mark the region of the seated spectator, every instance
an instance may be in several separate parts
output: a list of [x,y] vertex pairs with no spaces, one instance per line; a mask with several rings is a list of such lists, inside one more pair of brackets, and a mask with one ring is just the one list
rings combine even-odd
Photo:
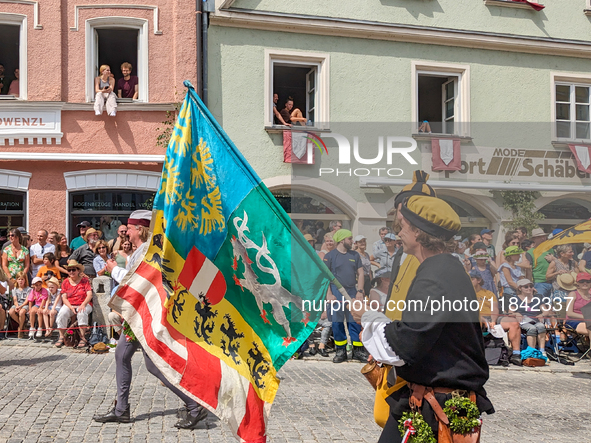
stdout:
[[520,242],[519,237],[517,231],[508,231],[505,235],[505,240],[503,244],[502,243],[502,248],[501,252],[497,255],[496,259],[496,263],[500,266],[505,261],[504,257],[504,253],[507,247],[512,246],[519,246]]
[[[506,300],[516,295],[517,287],[517,282],[523,278],[523,271],[514,263],[519,260],[523,251],[517,246],[509,246],[504,253],[505,261],[498,269],[500,276],[500,280],[503,290],[503,297]],[[504,304],[505,308],[509,305],[506,301]]]
[[485,245],[484,248],[474,248],[475,243],[481,243],[482,241],[480,234],[472,234],[467,238],[466,249],[464,253],[464,254],[469,257],[473,254],[475,250],[480,249],[487,249]]
[[579,254],[578,259],[579,257],[579,263],[578,267],[580,272],[584,272],[591,273],[591,243],[584,243],[583,246],[584,246],[583,251]]
[[359,235],[354,238],[354,248],[359,254],[363,265],[364,273],[364,292],[365,296],[368,296],[370,291],[371,285],[371,281],[373,277],[371,267],[370,255],[366,252],[367,242],[366,237],[362,235]]
[[131,98],[135,100],[138,98],[138,77],[131,75],[132,70],[132,66],[129,62],[124,62],[121,66],[121,71],[124,76],[117,81],[117,93],[119,98]]
[[573,259],[574,255],[573,249],[571,245],[560,245],[555,247],[556,260],[554,260],[550,263],[546,272],[546,281],[552,283],[552,300],[557,298],[565,300],[568,293],[565,289],[561,288],[557,280],[558,275],[574,273],[578,269],[575,260]]
[[48,297],[43,306],[42,305],[42,310],[46,328],[45,337],[48,338],[51,336],[56,317],[63,304],[61,299],[61,295],[59,287],[59,280],[55,277],[53,277],[47,281],[48,293]]
[[[0,331],[4,330],[8,308],[11,303],[10,298],[10,286],[9,284],[10,276],[6,273],[0,268]],[[6,336],[0,333],[0,340],[5,340]]]
[[291,124],[286,122],[283,118],[281,114],[277,109],[277,104],[279,97],[277,93],[273,94],[273,110],[274,124],[280,124],[286,126],[291,126]]
[[26,319],[26,315],[29,311],[29,307],[27,299],[32,289],[28,284],[26,273],[22,271],[16,274],[16,281],[13,290],[12,289],[13,304],[9,311],[9,315],[14,321],[18,323],[18,339],[24,339],[24,333],[22,332]]
[[43,287],[47,289],[47,281],[54,276],[61,281],[62,276],[58,266],[57,267],[56,258],[54,254],[50,252],[43,255],[43,265],[38,271],[36,276],[41,278],[43,282]]
[[384,308],[388,298],[387,292],[389,287],[390,281],[390,275],[391,269],[385,268],[387,267],[383,267],[378,269],[375,273],[375,277],[371,281],[371,289],[369,293],[369,297],[370,301],[377,301],[379,304],[379,312],[384,312]]
[[8,95],[12,95],[18,98],[20,95],[19,71],[19,70],[18,68],[14,70],[14,75],[15,79],[13,79],[10,83],[10,85],[8,91]]
[[76,237],[72,240],[70,244],[70,248],[72,252],[74,251],[81,246],[82,246],[87,242],[84,240],[84,236],[86,232],[91,226],[90,222],[86,221],[83,221],[75,226],[79,228],[80,236]]
[[[27,300],[29,304],[29,320],[30,324],[29,337],[30,341],[36,337],[41,338],[42,337],[43,321],[43,313],[41,307],[47,299],[49,295],[47,289],[43,288],[43,280],[39,277],[35,277],[32,281],[33,288],[28,297]],[[35,333],[35,323],[37,325],[36,336]]]
[[419,127],[418,130],[419,133],[430,133],[432,132],[431,129],[429,122],[426,120],[424,120]]
[[63,234],[59,234],[59,240],[57,240],[56,251],[56,259],[58,262],[58,267],[60,271],[64,276],[67,275],[66,266],[67,266],[67,262],[71,254],[71,250],[68,244],[67,237]]
[[127,226],[122,224],[117,229],[117,237],[110,240],[107,243],[110,253],[115,252],[122,249],[122,244],[127,238]]
[[60,237],[59,233],[55,231],[52,231],[48,234],[47,243],[53,245],[55,249],[56,250],[57,250],[57,246],[61,237]]
[[321,249],[318,253],[318,254],[322,260],[323,259],[326,253],[336,248],[336,245],[333,239],[333,232],[329,232],[324,235],[324,242],[321,247]]
[[67,265],[67,269],[69,277],[62,282],[61,293],[63,306],[59,310],[56,321],[60,336],[59,340],[55,343],[55,347],[62,347],[64,344],[64,331],[72,317],[76,316],[79,328],[79,332],[81,340],[77,348],[84,348],[88,345],[85,336],[88,324],[88,317],[92,310],[92,290],[90,282],[88,278],[81,274],[86,267],[74,260],[70,260]]
[[110,276],[110,274],[107,270],[107,260],[109,260],[107,243],[103,240],[98,240],[95,247],[95,253],[97,254],[93,261],[93,266],[97,276],[104,276],[102,275]]
[[306,118],[304,118],[301,111],[298,108],[294,109],[293,108],[294,105],[293,100],[290,96],[285,103],[285,109],[281,110],[280,114],[283,119],[283,121],[289,124],[297,123],[299,125],[306,125]]
[[101,65],[99,69],[100,75],[95,78],[95,98],[94,109],[97,116],[102,114],[106,106],[108,116],[116,116],[117,108],[116,96],[114,92],[115,85],[115,81],[111,74],[110,67],[107,65]]
[[133,251],[132,250],[132,244],[128,237],[122,242],[122,249],[118,250],[114,252],[115,256],[115,260],[120,267],[125,268],[127,263],[128,258],[132,255]]
[[521,330],[520,325],[516,318],[511,315],[501,316],[499,314],[498,300],[495,294],[483,287],[484,281],[481,274],[477,269],[472,269],[469,274],[473,284],[480,307],[480,313],[481,321],[487,330],[494,328],[495,325],[500,325],[507,335],[512,350],[512,354],[509,359],[511,363],[518,366],[522,366],[520,345],[521,343]]
[[99,238],[102,233],[92,228],[88,228],[85,233],[84,238],[87,243],[81,246],[72,253],[69,260],[74,260],[83,265],[84,267],[84,273],[89,277],[96,277],[96,272],[94,268],[94,259],[96,255],[94,250]]
[[573,302],[569,303],[567,307],[566,318],[565,324],[580,334],[585,334],[589,336],[591,341],[591,331],[588,329],[584,320],[584,316],[580,309],[591,302],[591,274],[584,272],[577,274],[576,283],[576,291],[571,292],[568,296],[573,298]]
[[310,234],[305,234],[304,237],[306,241],[310,244],[313,249],[314,247],[315,241],[312,235]]
[[332,323],[327,319],[327,315],[326,310],[321,314],[321,317],[317,324],[317,328],[320,328],[321,330],[320,342],[317,347],[315,343],[311,339],[310,342],[309,354],[313,356],[319,353],[323,357],[328,357],[329,355],[326,350],[326,346],[331,335],[332,331]]
[[496,296],[498,296],[498,290],[495,281],[495,277],[498,272],[494,262],[491,258],[486,249],[480,249],[475,251],[473,255],[469,258],[472,269],[479,272],[484,282],[482,286],[485,290],[490,291]]
[[11,79],[5,75],[5,67],[0,62],[0,95],[7,95],[10,83],[11,83]]
[[508,304],[510,312],[519,322],[522,330],[526,335],[528,346],[539,349],[545,357],[546,329],[543,322],[544,317],[549,315],[550,309],[544,310],[544,306],[538,296],[534,294],[535,292],[533,283],[527,279],[521,279],[517,281],[517,294],[508,299]]

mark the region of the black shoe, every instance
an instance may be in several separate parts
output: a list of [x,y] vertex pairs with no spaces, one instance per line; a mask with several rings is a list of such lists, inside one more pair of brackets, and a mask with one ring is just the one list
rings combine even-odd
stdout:
[[195,429],[200,422],[206,418],[208,414],[208,410],[202,407],[200,411],[195,417],[191,416],[186,410],[186,415],[184,418],[180,418],[178,422],[174,426],[180,429]]
[[131,422],[130,415],[130,410],[129,405],[125,411],[122,415],[116,415],[115,407],[105,415],[95,415],[93,418],[94,421],[102,423],[115,422],[123,423],[127,423]]
[[353,346],[352,357],[353,360],[357,360],[364,363],[368,363],[369,355],[363,346]]
[[329,357],[329,355],[325,348],[320,348],[322,349],[318,349],[318,353],[323,357]]
[[312,356],[315,356],[317,354],[317,350],[316,347],[315,347],[308,349],[308,353]]
[[348,357],[347,355],[347,351],[345,347],[338,347],[336,351],[336,354],[333,359],[333,363],[339,363],[347,361]]
[[517,366],[522,366],[522,362],[521,355],[519,354],[512,354],[509,359],[509,361],[513,364]]

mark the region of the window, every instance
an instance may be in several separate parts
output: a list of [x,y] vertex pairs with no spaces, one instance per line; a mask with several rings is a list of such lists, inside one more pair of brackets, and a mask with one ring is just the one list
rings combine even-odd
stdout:
[[1,80],[0,95],[0,99],[27,99],[27,20],[26,16],[14,14],[6,14],[0,13],[0,62],[4,68],[0,75],[5,77]]
[[590,128],[590,86],[582,84],[571,84],[555,83],[555,129],[557,138],[576,140],[587,140],[591,139]]
[[266,50],[265,101],[265,127],[281,124],[274,118],[273,105],[273,97],[275,93],[279,96],[276,105],[278,111],[284,110],[287,99],[291,96],[294,104],[291,114],[296,109],[300,110],[308,125],[321,129],[326,128],[329,120],[328,85],[328,70],[329,58],[328,54],[289,52],[281,52]]
[[[147,64],[148,56],[148,20],[123,17],[109,17],[107,18],[96,18],[87,20],[86,24],[87,46],[86,44],[87,64],[86,82],[87,88],[87,101],[94,102],[94,78],[99,75],[99,66],[104,65],[109,65],[116,81],[123,77],[121,70],[121,63],[128,62],[133,66],[131,75],[138,77],[138,100],[148,102],[148,68]],[[131,99],[118,99],[118,101],[131,101]]]
[[414,131],[418,132],[424,121],[429,122],[429,128],[421,128],[421,132],[431,132],[437,134],[469,135],[469,70],[468,66],[438,64],[423,65],[413,62],[413,89],[414,99],[412,105]]
[[8,230],[22,226],[25,226],[26,220],[26,211],[25,213],[26,205],[25,203],[26,199],[26,193],[24,192],[4,190],[0,189],[0,230]]

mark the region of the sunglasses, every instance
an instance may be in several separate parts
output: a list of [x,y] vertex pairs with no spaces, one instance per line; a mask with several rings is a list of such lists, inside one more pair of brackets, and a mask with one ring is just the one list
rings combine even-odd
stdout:
[[107,248],[103,246],[104,247],[99,247],[96,249],[100,250],[103,249],[107,249]]
[[529,285],[521,286],[523,288],[529,288],[527,289],[531,288],[534,288],[534,285],[532,284],[527,284]]
[[591,284],[591,280],[580,280],[576,283],[585,284]]
[[15,235],[13,234],[9,234],[8,237],[15,237]]
[[77,268],[70,268],[66,270],[69,272],[72,272],[80,270]]

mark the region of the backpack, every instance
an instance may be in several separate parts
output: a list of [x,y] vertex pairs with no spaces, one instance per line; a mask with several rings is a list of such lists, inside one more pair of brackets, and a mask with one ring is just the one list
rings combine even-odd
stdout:
[[94,322],[94,323],[91,335],[89,339],[89,346],[93,346],[100,342],[104,343],[108,342],[108,338],[102,327],[98,327],[97,322]]
[[485,351],[485,357],[489,365],[498,365],[506,367],[509,366],[509,352],[502,338],[496,338],[489,334],[484,337]]

